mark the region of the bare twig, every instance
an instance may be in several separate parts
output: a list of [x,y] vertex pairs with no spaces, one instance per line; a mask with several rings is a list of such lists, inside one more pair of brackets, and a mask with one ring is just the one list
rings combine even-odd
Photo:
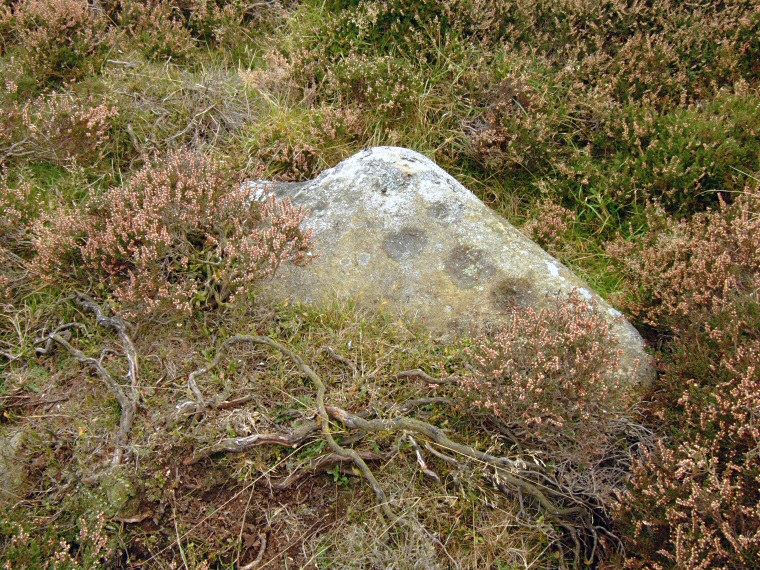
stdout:
[[[441,480],[428,467],[422,454],[422,448],[412,435],[424,439],[424,448],[438,458],[460,468],[461,462],[447,452],[488,466],[487,474],[496,488],[506,493],[529,497],[548,519],[564,529],[574,545],[576,567],[580,566],[581,553],[593,555],[597,546],[599,532],[605,532],[593,522],[599,511],[598,497],[587,492],[590,485],[581,485],[582,491],[571,481],[562,480],[562,466],[549,468],[539,461],[522,455],[515,458],[494,455],[450,439],[444,430],[426,422],[403,415],[397,417],[368,419],[335,406],[325,404],[326,387],[319,375],[305,363],[299,355],[283,345],[267,337],[238,335],[225,340],[211,364],[191,374],[190,382],[217,365],[224,349],[235,343],[248,343],[265,345],[278,351],[291,360],[310,381],[316,390],[316,422],[303,425],[290,434],[260,434],[243,438],[228,439],[197,453],[185,462],[193,463],[216,452],[240,451],[251,445],[279,444],[295,446],[318,430],[333,452],[313,462],[309,467],[298,470],[273,487],[283,490],[305,476],[344,462],[352,462],[373,489],[383,517],[392,524],[401,523],[414,526],[416,521],[403,519],[393,513],[383,490],[366,463],[376,459],[376,455],[358,451],[337,443],[331,432],[330,421],[340,421],[346,428],[366,433],[402,433],[411,442],[423,472],[436,480]],[[434,384],[449,384],[456,381],[453,377],[437,380],[418,369],[398,373],[395,377],[417,377]],[[405,413],[421,405],[432,404],[452,404],[452,400],[445,398],[424,398],[407,402],[400,409]],[[197,400],[205,404],[202,395]]]
[[0,356],[4,357],[5,358],[10,362],[17,360],[21,357],[21,353],[18,355],[14,355],[8,352],[0,351]]
[[[336,465],[343,463],[351,462],[352,459],[333,453],[318,458],[310,463],[307,467],[298,469],[286,477],[283,481],[271,485],[272,489],[283,490],[288,488],[308,475],[312,475],[328,471]],[[359,451],[358,453],[364,461],[380,461],[386,458],[382,455],[367,451]]]
[[319,426],[313,422],[309,422],[288,433],[270,433],[256,434],[248,436],[235,438],[229,438],[221,441],[214,445],[196,452],[182,462],[186,465],[190,465],[196,463],[202,459],[217,453],[228,452],[238,453],[255,446],[264,445],[281,445],[295,448],[311,435],[319,430]]
[[327,410],[331,417],[340,421],[348,427],[370,432],[388,431],[393,432],[403,430],[423,435],[431,441],[448,449],[477,460],[500,467],[508,468],[515,471],[522,471],[529,469],[543,470],[540,465],[521,459],[514,460],[503,457],[494,456],[466,445],[457,443],[447,437],[443,430],[426,422],[404,416],[400,416],[390,419],[379,419],[367,420],[357,415],[330,405]]
[[546,514],[566,530],[574,542],[575,550],[576,568],[580,558],[581,546],[577,530],[582,529],[595,540],[597,534],[588,508],[577,497],[573,506],[562,506],[562,502],[568,498],[562,490],[531,479],[531,476],[542,475],[543,468],[538,464],[520,459],[514,460],[489,454],[466,445],[457,443],[447,437],[441,429],[422,421],[404,416],[387,419],[368,420],[330,405],[327,410],[331,417],[340,421],[350,428],[356,428],[368,432],[385,432],[406,431],[425,436],[434,443],[471,459],[483,462],[493,467],[501,485],[506,484],[531,496],[542,508]]
[[358,377],[358,369],[355,363],[351,360],[343,356],[334,350],[332,347],[327,346],[323,348],[322,347],[322,351],[327,353],[330,357],[339,362],[349,367],[351,370],[354,378]]
[[16,400],[3,403],[3,407],[7,409],[33,407],[44,405],[49,405],[61,402],[66,401],[70,398],[66,397],[58,398],[50,400],[40,399],[32,400],[31,396],[17,395],[12,395],[14,396],[1,397],[0,400]]
[[83,307],[93,312],[99,325],[116,331],[120,339],[128,361],[128,370],[127,377],[130,382],[130,387],[134,398],[136,399],[138,395],[139,382],[138,377],[138,361],[136,351],[131,339],[126,331],[127,325],[125,321],[118,317],[106,317],[98,304],[88,296],[80,292],[76,292],[76,298]]
[[87,356],[73,346],[59,334],[55,333],[48,337],[62,346],[79,361],[94,367],[118,402],[122,412],[120,420],[120,426],[116,438],[116,451],[113,460],[113,465],[118,465],[121,463],[136,409],[136,402],[126,394],[122,388],[113,378],[106,368],[102,365],[101,361]]
[[59,326],[48,336],[39,341],[45,342],[45,346],[36,348],[37,353],[42,355],[47,354],[52,350],[52,343],[55,342],[62,346],[79,361],[94,367],[112,394],[116,397],[121,409],[120,426],[116,436],[116,449],[113,460],[113,465],[118,465],[122,462],[139,399],[138,359],[134,346],[126,330],[126,323],[118,317],[106,317],[98,304],[88,296],[82,293],[76,293],[75,299],[85,308],[93,312],[99,325],[116,331],[119,337],[128,362],[127,377],[129,381],[126,388],[116,381],[102,363],[102,354],[100,359],[89,357],[69,343],[70,335],[68,329],[73,327],[86,328],[80,323],[69,323]]
[[442,460],[450,464],[455,466],[459,466],[459,462],[454,458],[439,451],[434,448],[430,443],[426,441],[425,444],[425,448],[432,454]]
[[223,402],[220,403],[215,406],[216,409],[221,410],[230,409],[244,404],[254,399],[254,395],[249,395],[237,399]]
[[53,332],[46,336],[35,340],[36,345],[44,342],[44,346],[35,348],[35,353],[39,355],[48,355],[52,350],[54,341],[51,336],[55,334],[60,334],[63,338],[67,340],[71,338],[71,333],[67,330],[74,327],[82,329],[87,335],[87,329],[83,324],[76,322],[69,323],[66,323],[58,326]]
[[259,550],[255,559],[249,563],[245,565],[240,567],[240,570],[252,570],[258,566],[261,562],[263,558],[266,548],[267,544],[266,533],[260,533],[258,537],[260,546],[259,545]]
[[457,379],[452,376],[440,379],[432,377],[420,369],[413,369],[411,370],[403,371],[396,374],[394,378],[398,379],[403,378],[417,377],[431,384],[442,385],[457,384]]
[[422,455],[421,449],[415,440],[410,434],[406,434],[407,439],[409,440],[412,445],[414,449],[416,454],[417,462],[424,474],[433,479],[438,483],[440,483],[440,479],[436,473],[430,470]]
[[210,365],[198,370],[191,374],[188,383],[196,396],[196,400],[206,404],[195,382],[195,377],[207,372],[218,364],[224,349],[233,344],[242,343],[248,343],[265,345],[278,351],[291,360],[298,368],[312,383],[316,389],[316,401],[321,431],[330,448],[338,455],[352,460],[367,481],[372,487],[383,516],[391,522],[397,522],[398,518],[389,507],[387,497],[371,471],[364,460],[355,450],[343,447],[336,442],[330,431],[329,424],[329,416],[325,407],[324,398],[326,391],[326,386],[317,373],[306,364],[300,356],[281,344],[266,336],[244,335],[236,335],[223,342],[216,356]]

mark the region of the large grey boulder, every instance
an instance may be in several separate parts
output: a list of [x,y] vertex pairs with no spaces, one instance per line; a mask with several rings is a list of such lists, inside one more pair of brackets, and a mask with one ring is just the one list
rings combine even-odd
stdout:
[[490,209],[473,194],[428,158],[411,150],[392,147],[378,147],[365,150],[321,173],[315,180],[299,183],[251,182],[252,194],[258,197],[271,193],[281,198],[288,197],[311,212],[304,225],[313,230],[318,257],[306,267],[282,267],[264,289],[263,295],[317,304],[337,297],[356,299],[368,306],[381,306],[417,320],[444,337],[497,323],[507,307],[533,306],[538,309],[551,303],[558,293],[567,294],[576,289],[610,320],[624,354],[620,374],[630,383],[649,380],[653,373],[640,335],[625,319],[568,269]]

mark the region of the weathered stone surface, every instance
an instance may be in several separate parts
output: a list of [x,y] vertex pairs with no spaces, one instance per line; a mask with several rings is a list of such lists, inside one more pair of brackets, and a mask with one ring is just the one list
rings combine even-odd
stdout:
[[625,353],[621,374],[632,383],[650,378],[652,374],[640,335],[628,322],[568,269],[517,230],[428,158],[405,148],[378,147],[363,151],[319,175],[316,179],[302,183],[251,182],[252,193],[258,196],[270,192],[279,197],[289,196],[295,204],[311,210],[305,225],[313,229],[319,257],[306,267],[283,267],[264,289],[264,294],[314,304],[334,298],[354,298],[369,306],[380,305],[419,320],[435,332],[447,336],[498,322],[506,306],[545,307],[559,293],[570,293],[575,287],[614,323],[614,331]]
[[8,430],[0,435],[0,506],[17,502],[24,495],[23,490],[26,485],[26,467],[22,460],[21,453],[21,448],[24,441],[24,432]]

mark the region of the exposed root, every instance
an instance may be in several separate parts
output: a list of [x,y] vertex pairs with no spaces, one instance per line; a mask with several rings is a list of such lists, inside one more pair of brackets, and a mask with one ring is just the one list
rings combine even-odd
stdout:
[[411,370],[403,371],[398,373],[393,377],[397,379],[415,377],[419,378],[430,384],[441,385],[448,385],[455,384],[459,381],[455,377],[451,376],[440,379],[432,377],[420,369],[413,369]]
[[263,559],[264,554],[266,550],[267,544],[267,539],[265,533],[260,533],[258,537],[259,541],[259,550],[255,559],[249,563],[245,565],[240,567],[240,570],[253,570],[260,564]]
[[459,463],[456,459],[437,450],[428,442],[426,440],[425,444],[425,448],[432,454],[438,458],[458,468]]
[[191,465],[205,458],[217,453],[228,452],[238,453],[255,446],[264,445],[281,445],[291,447],[296,447],[314,433],[319,431],[319,426],[313,422],[309,422],[295,429],[290,434],[282,433],[272,433],[256,434],[248,436],[235,438],[229,438],[207,448],[200,450],[184,460],[182,464]]
[[79,328],[83,330],[84,334],[88,334],[87,328],[83,324],[76,322],[61,324],[55,329],[54,333],[52,333],[35,341],[36,345],[44,342],[44,345],[35,349],[35,353],[38,355],[44,355],[49,354],[52,350],[54,341],[51,334],[58,334],[67,341],[71,338],[71,333],[68,329],[75,328]]
[[49,335],[41,340],[45,342],[44,346],[36,349],[37,354],[48,354],[52,349],[52,342],[57,343],[63,347],[78,360],[93,367],[98,373],[112,394],[116,397],[121,409],[120,427],[116,435],[116,448],[112,462],[114,466],[121,464],[127,449],[127,445],[139,398],[138,360],[134,346],[126,330],[126,323],[118,317],[106,317],[98,304],[85,294],[77,293],[75,298],[84,308],[94,312],[98,325],[115,330],[119,337],[128,362],[127,378],[129,383],[123,385],[117,382],[102,363],[103,353],[99,359],[87,356],[69,343],[70,335],[68,329],[75,327],[85,328],[79,323],[68,323],[57,328]]
[[76,296],[77,301],[85,308],[93,312],[96,317],[96,321],[99,325],[116,331],[120,339],[128,361],[128,367],[127,377],[130,381],[130,387],[132,392],[137,396],[137,391],[139,387],[138,380],[138,361],[136,352],[131,339],[126,331],[127,325],[125,321],[118,317],[106,317],[98,304],[88,296],[77,291]]
[[[591,511],[595,508],[581,497],[572,496],[555,481],[546,474],[544,468],[538,464],[520,459],[515,460],[491,455],[466,445],[455,442],[447,437],[441,429],[422,421],[404,416],[387,419],[368,420],[333,406],[328,406],[327,410],[331,417],[344,423],[347,427],[360,429],[366,432],[385,432],[408,431],[425,437],[431,442],[447,450],[455,452],[469,459],[485,463],[492,467],[500,484],[496,487],[503,491],[508,491],[508,486],[532,497],[549,517],[566,530],[572,539],[575,546],[575,567],[579,565],[582,546],[578,534],[579,530],[591,537],[594,550],[597,542],[597,530],[594,526]],[[568,500],[573,506],[563,506]]]
[[[372,487],[382,515],[390,524],[420,525],[413,520],[400,519],[392,510],[385,493],[366,463],[383,457],[373,453],[361,452],[337,443],[330,430],[330,421],[339,421],[350,430],[358,430],[362,433],[398,433],[410,441],[416,453],[417,461],[425,475],[440,482],[438,475],[430,469],[423,456],[423,447],[415,441],[415,436],[424,439],[424,448],[437,458],[459,468],[462,462],[452,454],[486,466],[486,474],[496,488],[507,494],[526,497],[550,520],[564,529],[574,544],[575,568],[580,567],[582,554],[590,561],[596,551],[599,533],[606,531],[594,523],[599,510],[598,500],[593,494],[583,493],[561,482],[553,471],[532,459],[496,456],[450,439],[443,430],[429,423],[404,415],[388,418],[368,419],[335,406],[325,404],[326,387],[320,376],[290,349],[268,337],[236,335],[222,343],[212,363],[190,375],[189,384],[196,396],[196,405],[206,405],[194,379],[217,365],[224,349],[235,343],[248,343],[264,345],[276,350],[291,360],[310,381],[316,391],[316,422],[304,424],[289,434],[259,434],[246,437],[227,439],[196,453],[184,462],[189,465],[218,452],[238,452],[254,445],[278,444],[294,447],[319,430],[333,453],[314,461],[309,467],[298,470],[273,487],[283,490],[307,475],[320,472],[340,463],[351,462]],[[451,399],[434,397],[409,401],[399,408],[402,414],[426,404],[453,404]],[[455,378],[435,379],[418,369],[398,373],[395,378],[416,377],[432,384],[452,384]],[[330,349],[326,351],[335,359]]]
[[233,400],[226,401],[220,403],[216,405],[216,409],[221,410],[231,409],[235,407],[243,405],[255,399],[254,395],[249,395]]
[[[213,361],[207,366],[193,372],[188,379],[188,384],[196,399],[196,415],[206,406],[205,400],[195,380],[199,376],[206,373],[218,365],[224,350],[233,344],[246,343],[265,345],[278,351],[290,359],[311,382],[316,390],[316,401],[319,427],[323,436],[334,453],[353,462],[373,489],[384,517],[391,522],[396,522],[398,518],[389,507],[387,497],[363,458],[355,450],[343,447],[336,442],[330,431],[329,415],[325,407],[324,398],[326,390],[326,386],[317,373],[306,364],[300,356],[281,344],[268,337],[252,335],[236,335],[224,341],[220,347]],[[189,460],[194,463],[195,457]]]
[[430,469],[424,459],[422,454],[422,450],[415,440],[410,434],[406,434],[406,438],[412,445],[415,451],[418,464],[425,475],[440,483],[441,481],[437,474]]

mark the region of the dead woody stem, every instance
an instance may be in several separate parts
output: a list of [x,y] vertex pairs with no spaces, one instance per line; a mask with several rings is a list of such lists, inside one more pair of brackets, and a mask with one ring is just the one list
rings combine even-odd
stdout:
[[37,354],[46,354],[52,349],[51,345],[53,341],[61,345],[79,361],[94,368],[118,402],[121,410],[120,426],[116,436],[116,448],[112,462],[114,466],[122,463],[127,447],[130,432],[134,419],[139,398],[139,379],[137,354],[131,339],[127,333],[125,321],[118,317],[107,317],[99,305],[87,295],[77,292],[75,298],[84,308],[94,313],[98,324],[103,327],[114,330],[118,335],[128,363],[128,367],[126,375],[127,382],[123,384],[118,383],[102,363],[102,356],[98,359],[89,357],[69,343],[61,332],[73,326],[83,326],[79,323],[69,323],[59,327],[52,333],[42,340],[46,341],[45,346],[37,349]]
[[[265,345],[278,351],[290,359],[311,382],[316,390],[316,421],[303,424],[289,433],[257,434],[246,437],[229,438],[196,453],[185,460],[186,464],[194,463],[213,454],[223,452],[240,452],[251,446],[275,444],[296,447],[319,430],[322,436],[333,452],[333,462],[340,460],[353,462],[373,490],[382,514],[391,523],[407,523],[394,514],[384,491],[365,461],[376,458],[338,444],[330,431],[331,421],[339,421],[347,428],[369,433],[400,433],[424,438],[427,450],[439,449],[433,455],[447,458],[448,462],[457,461],[439,451],[446,451],[487,466],[493,473],[492,478],[503,492],[517,492],[522,496],[530,497],[545,515],[567,531],[575,545],[576,567],[583,549],[593,553],[596,547],[599,529],[594,525],[594,500],[572,492],[555,479],[544,466],[532,460],[496,456],[450,439],[443,430],[429,423],[404,415],[391,418],[366,419],[335,406],[325,404],[326,385],[318,374],[295,352],[266,336],[236,335],[223,342],[210,364],[191,373],[187,381],[196,399],[195,414],[200,414],[207,404],[195,380],[218,365],[224,351],[233,344],[246,343]],[[400,410],[409,411],[421,402],[413,401],[411,405],[402,406]],[[450,404],[450,400],[436,397],[432,403]],[[399,375],[420,377],[419,370]],[[419,460],[422,448],[415,446]],[[424,380],[432,380],[426,374]]]

